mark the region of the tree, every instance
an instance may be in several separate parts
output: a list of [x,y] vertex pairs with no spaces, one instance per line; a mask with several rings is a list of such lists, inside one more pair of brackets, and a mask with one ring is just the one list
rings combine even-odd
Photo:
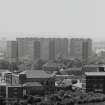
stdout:
[[35,70],[33,69],[41,70],[43,65],[47,62],[41,59],[37,59],[37,60],[33,62],[31,70],[32,69]]
[[9,63],[9,68],[8,66],[9,70],[14,71],[14,70],[18,70],[18,64],[16,62],[13,62]]
[[23,61],[19,62],[18,66],[19,70],[30,70],[32,66],[32,62],[31,57],[27,55],[27,56],[24,57]]
[[9,62],[4,60],[0,60],[0,69],[9,69]]
[[78,59],[77,58],[73,59],[64,59],[64,64],[68,67],[66,68],[77,67],[81,67],[82,66],[82,62]]
[[82,66],[82,62],[78,59],[76,59],[78,58],[74,59],[74,65],[77,67],[81,67]]

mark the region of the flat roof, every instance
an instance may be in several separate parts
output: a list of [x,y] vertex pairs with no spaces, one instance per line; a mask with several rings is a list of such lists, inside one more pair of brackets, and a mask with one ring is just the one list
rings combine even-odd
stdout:
[[84,65],[84,67],[105,67],[105,65],[96,65],[90,64],[92,65]]
[[88,76],[105,76],[105,72],[85,72],[85,75]]

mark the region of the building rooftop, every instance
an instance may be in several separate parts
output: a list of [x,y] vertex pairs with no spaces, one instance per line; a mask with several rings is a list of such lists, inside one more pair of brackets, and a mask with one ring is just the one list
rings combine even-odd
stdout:
[[85,72],[85,75],[88,76],[105,76],[105,72]]
[[84,67],[105,67],[105,65],[84,65]]
[[26,74],[27,76],[27,78],[50,78],[51,76],[51,75],[46,73],[45,71],[41,70],[27,70],[20,73],[21,74]]

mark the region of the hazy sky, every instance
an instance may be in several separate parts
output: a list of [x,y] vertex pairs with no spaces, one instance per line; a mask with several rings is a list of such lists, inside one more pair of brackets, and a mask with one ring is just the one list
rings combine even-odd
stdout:
[[28,36],[48,36],[50,35],[51,37],[56,36],[64,37],[64,33],[65,35],[65,37],[88,37],[93,38],[96,40],[104,40],[105,38],[105,0],[0,0],[0,37],[6,37],[10,39],[14,39],[15,37]]

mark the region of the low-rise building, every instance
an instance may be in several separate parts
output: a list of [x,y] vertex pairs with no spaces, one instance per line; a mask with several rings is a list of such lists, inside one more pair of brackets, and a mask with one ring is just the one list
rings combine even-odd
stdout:
[[5,74],[8,73],[12,73],[8,70],[5,70],[1,69],[0,72],[0,83],[4,83],[5,81]]
[[105,93],[105,72],[86,72],[85,75],[86,76],[85,81],[86,85],[85,83],[86,88],[86,92],[96,92]]
[[4,78],[5,82],[9,85],[16,86],[14,85],[19,85],[19,75],[17,74],[15,74],[11,72],[9,73],[5,73]]
[[45,71],[39,70],[28,70],[26,71],[22,71],[24,72],[20,73],[19,78],[20,82],[23,86],[24,88],[25,86],[26,92],[26,93],[30,94],[34,92],[35,91],[37,90],[35,89],[43,89],[43,90],[44,93],[49,92],[54,92],[55,86],[55,81],[54,77],[52,77],[49,73],[48,75]]

